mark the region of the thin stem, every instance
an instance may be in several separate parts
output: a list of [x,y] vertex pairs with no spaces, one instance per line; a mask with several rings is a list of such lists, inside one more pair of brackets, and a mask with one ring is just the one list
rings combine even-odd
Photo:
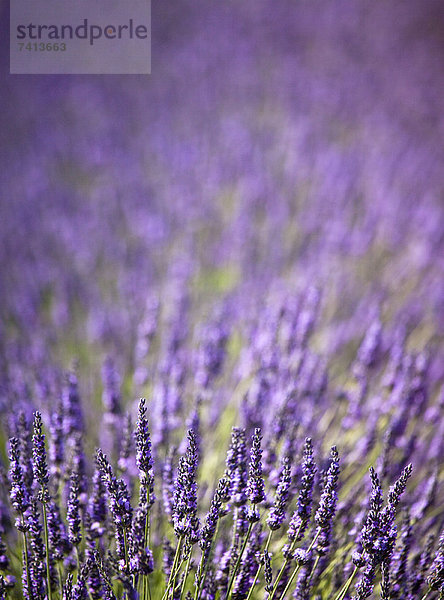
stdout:
[[[148,591],[148,596],[149,600],[151,600],[151,590],[149,576],[148,574],[146,577],[145,575],[145,585]],[[144,596],[145,598],[145,594],[144,592]]]
[[128,570],[128,547],[127,540],[126,529],[124,526],[123,531],[124,545],[125,563],[126,570]]
[[50,575],[50,560],[49,555],[48,530],[47,517],[46,506],[46,502],[43,502],[43,509],[44,529],[45,537],[46,559],[46,566],[47,584],[48,600],[52,600],[51,584]]
[[302,522],[296,534],[294,539],[290,547],[289,552],[277,576],[275,583],[274,583],[272,592],[269,600],[273,600],[275,593],[284,573],[286,568],[290,561],[293,553],[296,545],[299,540],[298,539],[302,529]]
[[[260,573],[262,569],[262,562],[260,562],[254,579],[247,596],[246,600],[250,600],[254,588],[258,580]],[[268,550],[273,532],[273,530],[270,530],[264,549],[264,554],[269,551]]]
[[[299,570],[301,565],[299,564],[294,570],[286,586],[282,595],[283,599],[291,586]],[[318,528],[317,532],[310,544],[306,552],[308,553],[313,547],[317,540],[321,532],[321,528]],[[272,600],[276,592],[279,581],[277,580],[276,582],[269,600]],[[289,559],[286,559],[287,563],[289,562]]]
[[311,571],[308,582],[307,586],[308,588],[311,584],[315,571],[320,560],[320,556],[319,554],[316,558],[312,568]]
[[[123,530],[124,545],[125,563],[125,570],[127,574],[129,571],[128,547],[127,534],[126,527],[124,527]],[[134,591],[136,588],[136,577],[137,576],[133,575],[132,580],[132,585]]]
[[294,570],[289,580],[288,581],[286,586],[282,594],[282,597],[280,598],[285,598],[286,595],[294,580],[296,576],[299,571],[301,565],[299,563],[296,568]]
[[249,590],[246,600],[250,600],[253,590],[258,580],[262,565],[260,563],[256,572],[256,574],[252,584]]
[[[26,575],[28,590],[28,594],[31,594],[31,585],[30,578],[29,563],[28,548],[26,532],[23,529],[23,539],[24,547],[25,561]],[[23,513],[22,516],[22,524],[24,527],[24,522]]]
[[185,589],[188,576],[190,570],[190,566],[192,555],[192,549],[190,548],[185,570],[184,575],[184,577],[180,594],[180,600],[182,600]]
[[230,580],[226,595],[227,600],[230,596],[230,594],[234,581],[238,568],[241,562],[242,557],[249,539],[254,523],[250,522],[245,538],[244,538],[242,546],[233,571]]
[[62,570],[61,566],[60,561],[57,561],[57,569],[59,582],[60,594],[60,598],[62,598],[64,589],[63,583]]
[[75,549],[77,566],[77,579],[80,573],[80,558],[78,545],[75,545]]
[[[180,555],[182,547],[184,536],[180,536],[177,546],[170,574],[167,582],[165,591],[161,599],[164,600],[169,596],[169,591],[170,583],[175,580],[175,573]],[[172,579],[174,575],[174,580]]]
[[[218,518],[215,531],[208,553],[208,554],[203,553],[201,559],[201,566],[204,560],[206,560],[203,568],[203,572],[201,578],[197,587],[195,591],[194,600],[200,600],[201,593],[206,579],[207,574],[211,556],[214,545],[219,529],[219,524],[220,522]],[[198,570],[199,573],[199,567]]]
[[169,593],[171,592],[171,600],[175,599],[174,598],[174,594],[176,587],[176,581],[177,577],[184,566],[187,560],[188,559],[184,555],[184,558],[178,563],[174,576],[171,589]]
[[424,595],[421,599],[422,600],[426,600],[426,599],[428,596],[430,592],[430,588]]
[[358,567],[355,566],[354,570],[348,579],[343,586],[338,594],[335,598],[334,600],[343,600],[349,588],[353,581],[354,577],[355,577],[358,570]]
[[290,561],[293,553],[295,549],[296,545],[299,540],[298,539],[302,529],[302,522],[296,534],[294,539],[290,547],[287,557],[286,557],[282,566],[277,576],[275,583],[274,583],[272,592],[269,600],[273,600],[278,586],[282,578],[286,568]]
[[[147,513],[145,517],[144,545],[145,550],[149,548],[150,542],[150,508],[149,504],[150,500],[150,488],[148,483],[146,490],[146,497]],[[142,590],[142,600],[146,600],[146,591],[148,588],[148,595],[151,600],[151,592],[149,582],[149,574],[145,574],[141,576]],[[140,581],[139,586],[140,588]]]

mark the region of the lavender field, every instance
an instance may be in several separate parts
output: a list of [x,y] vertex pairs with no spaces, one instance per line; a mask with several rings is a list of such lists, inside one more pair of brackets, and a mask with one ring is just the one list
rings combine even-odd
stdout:
[[[282,600],[436,600],[444,598],[444,12],[441,0],[226,0],[152,0],[152,76],[10,76],[6,35],[1,39],[0,144],[0,599],[53,600]],[[7,5],[0,2],[3,32],[7,30]]]

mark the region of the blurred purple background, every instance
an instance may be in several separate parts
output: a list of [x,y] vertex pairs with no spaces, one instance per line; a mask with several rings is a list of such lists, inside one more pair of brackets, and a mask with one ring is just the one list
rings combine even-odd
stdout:
[[8,74],[7,4],[2,2],[1,173],[0,217],[2,264],[0,279],[4,339],[20,339],[20,345],[60,348],[58,340],[73,333],[74,339],[97,340],[114,351],[133,344],[137,324],[153,289],[171,299],[176,280],[190,282],[199,306],[209,297],[231,294],[246,308],[285,281],[295,291],[314,284],[324,289],[329,323],[322,343],[332,349],[364,330],[378,310],[388,322],[396,315],[409,324],[425,323],[420,336],[441,340],[443,324],[444,208],[443,190],[444,14],[442,1],[278,1],[212,2],[172,1],[152,3],[152,76],[12,76]]

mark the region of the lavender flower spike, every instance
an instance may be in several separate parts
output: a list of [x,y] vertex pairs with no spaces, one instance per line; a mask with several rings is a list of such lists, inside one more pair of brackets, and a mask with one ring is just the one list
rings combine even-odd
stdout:
[[302,539],[310,519],[312,507],[312,498],[314,479],[317,468],[313,458],[313,451],[311,439],[306,437],[304,449],[304,459],[302,465],[303,475],[301,481],[301,486],[298,498],[296,511],[294,512],[289,525],[288,536],[290,540],[294,543]]
[[45,436],[42,431],[42,421],[40,413],[36,411],[34,421],[33,450],[33,465],[34,477],[40,485],[40,489],[38,493],[38,497],[41,502],[46,503],[48,502],[50,498],[48,489],[49,477],[45,444]]
[[137,452],[136,456],[137,466],[139,470],[148,473],[152,470],[153,466],[150,435],[148,425],[148,421],[146,417],[146,402],[145,398],[141,398],[139,403],[138,414],[138,419],[136,433],[136,448]]
[[22,515],[24,514],[29,504],[28,493],[24,483],[23,473],[20,461],[20,455],[19,440],[16,438],[10,438],[10,452],[9,456],[10,460],[10,473],[9,471],[11,486],[10,495],[12,504],[15,510]]
[[67,511],[68,531],[70,543],[77,547],[81,541],[81,520],[80,511],[79,492],[80,494],[79,485],[79,477],[78,473],[74,471],[71,476],[70,483],[69,499],[68,500]]
[[274,503],[270,510],[267,520],[267,524],[272,531],[276,530],[280,528],[285,517],[285,510],[289,500],[290,495],[291,475],[290,458],[286,457],[283,460],[283,467],[276,493]]
[[335,445],[331,449],[331,459],[330,466],[327,473],[324,488],[320,500],[319,507],[315,516],[315,521],[319,529],[319,535],[316,546],[317,552],[321,555],[325,555],[329,547],[333,518],[336,511],[338,478],[339,474],[339,456]]
[[247,486],[247,491],[249,499],[251,505],[248,512],[248,520],[251,522],[257,522],[260,517],[256,507],[256,505],[264,501],[265,499],[265,490],[264,481],[262,473],[262,456],[261,441],[262,437],[260,428],[256,428],[252,438],[252,446],[250,454],[250,459],[249,474]]
[[103,452],[99,449],[97,452],[97,462],[101,472],[103,481],[108,491],[110,502],[110,509],[114,520],[117,546],[117,553],[121,561],[127,562],[127,558],[125,548],[126,545],[125,540],[127,532],[131,526],[132,520],[132,509],[128,490],[124,482],[120,479],[116,478],[112,468]]
[[187,536],[192,544],[199,540],[199,521],[197,515],[197,485],[196,481],[197,461],[197,447],[193,430],[188,430],[188,448],[186,454],[180,459],[174,493],[173,522],[176,535],[180,537]]
[[247,455],[245,439],[245,429],[233,428],[232,433],[232,437],[229,449],[227,455],[226,466],[226,474],[230,481],[230,490],[229,494],[232,499],[235,506],[239,507],[246,504],[247,498],[246,490],[247,488]]

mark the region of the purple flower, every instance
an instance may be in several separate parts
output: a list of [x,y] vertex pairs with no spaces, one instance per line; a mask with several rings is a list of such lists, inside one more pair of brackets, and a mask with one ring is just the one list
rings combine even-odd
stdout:
[[[391,580],[391,589],[387,589],[386,598],[409,600],[409,596],[411,585],[411,578],[409,572],[408,560],[412,542],[412,527],[410,522],[410,518],[407,512],[404,517],[400,538],[400,547],[394,554],[391,563],[391,571],[390,576]],[[389,565],[388,560],[385,564]]]
[[146,540],[146,522],[149,508],[146,503],[141,503],[137,508],[134,515],[132,526],[129,537],[129,572],[134,575],[139,574],[148,574],[152,572],[154,568],[152,551],[147,547]]
[[67,535],[65,525],[61,517],[58,505],[51,499],[47,505],[48,540],[48,543],[51,549],[51,556],[55,561],[59,561],[63,560],[64,554],[68,552],[70,548]]
[[250,521],[255,522],[259,520],[259,514],[255,506],[265,500],[265,490],[264,481],[262,473],[262,454],[261,443],[262,437],[260,428],[256,428],[252,438],[252,445],[250,455],[250,459],[249,472],[247,484],[247,492],[250,503],[252,505],[249,509],[248,517]]
[[430,565],[433,561],[432,560],[434,541],[434,534],[429,534],[426,540],[425,546],[418,558],[415,570],[413,574],[413,578],[411,586],[411,591],[413,596],[418,595],[426,579],[426,575]]
[[19,442],[20,458],[20,462],[22,469],[24,482],[29,494],[31,493],[34,475],[32,465],[32,439],[31,432],[32,428],[26,417],[24,412],[20,410],[17,426],[17,435]]
[[163,544],[163,556],[162,554],[163,572],[167,582],[170,576],[174,558],[174,550],[168,538],[165,538]]
[[205,524],[202,528],[201,533],[200,546],[203,550],[208,549],[215,533],[218,520],[222,515],[222,505],[226,497],[226,491],[229,485],[229,481],[224,477],[219,480],[219,481],[211,502],[210,509],[206,518]]
[[247,471],[247,454],[245,438],[245,430],[234,427],[232,431],[232,437],[229,449],[227,454],[226,467],[226,474],[230,481],[230,495],[235,506],[241,506],[247,503],[247,484],[248,480]]
[[196,475],[198,463],[198,454],[195,436],[193,430],[188,430],[188,447],[186,453],[180,459],[174,491],[173,520],[175,533],[178,537],[187,536],[191,543],[196,543],[199,538],[199,520],[197,516],[197,490]]
[[120,379],[116,370],[112,359],[108,356],[103,366],[102,372],[103,390],[102,399],[106,412],[112,415],[121,415]]
[[264,572],[265,584],[266,582],[265,591],[271,594],[272,590],[272,586],[273,574],[271,564],[271,555],[267,550],[263,556]]
[[383,498],[378,476],[372,467],[370,473],[372,484],[372,490],[369,511],[361,533],[361,542],[365,553],[364,557],[366,565],[363,575],[356,588],[357,594],[356,599],[366,598],[371,595],[374,585],[374,580],[378,565],[382,565],[382,572],[383,576],[382,589],[384,594],[389,594],[389,567],[393,552],[397,534],[395,525],[396,509],[398,505],[412,471],[412,466],[408,465],[402,472],[395,484],[389,492],[386,506],[382,508]]
[[173,463],[177,448],[173,447],[168,451],[163,468],[162,475],[162,496],[164,512],[171,522],[173,512],[174,494],[174,472]]
[[36,500],[31,500],[30,505],[27,511],[27,525],[29,536],[31,553],[30,574],[32,596],[41,597],[44,595],[46,574],[45,561],[45,548],[42,537],[42,527],[40,523]]
[[138,419],[136,431],[136,451],[137,449],[136,459],[139,470],[147,474],[151,472],[153,465],[151,450],[151,443],[150,436],[146,414],[146,401],[143,397],[139,402],[138,415]]
[[311,556],[302,564],[296,585],[295,591],[293,597],[297,600],[309,600],[310,596],[310,592],[312,584],[312,575],[313,559]]
[[68,573],[65,581],[62,600],[73,600],[73,575],[72,573]]
[[84,423],[79,392],[78,389],[78,383],[76,375],[70,372],[67,376],[67,380],[63,390],[62,402],[63,406],[63,428],[65,435],[69,438],[76,433],[82,433],[84,429]]
[[65,456],[65,440],[63,424],[64,415],[63,414],[63,404],[59,403],[56,410],[52,413],[50,423],[49,432],[50,430],[49,451],[50,472],[53,477],[59,478],[62,470]]
[[338,479],[339,475],[339,456],[335,445],[331,450],[331,457],[330,466],[327,472],[323,490],[321,496],[318,509],[315,515],[315,520],[320,532],[315,548],[320,555],[324,555],[328,551],[334,515],[336,511]]
[[370,500],[370,507],[361,534],[361,542],[364,550],[370,555],[372,555],[377,547],[376,543],[380,534],[380,516],[383,499],[383,495],[378,476],[373,467],[370,467],[370,475],[372,483],[372,488]]
[[[131,462],[133,445],[132,433],[133,435],[132,425],[132,421],[130,413],[126,413],[123,420],[123,426],[122,443],[121,443],[119,456],[117,464],[119,470],[121,474],[126,475],[131,466]],[[129,480],[129,478],[125,478]]]
[[42,422],[40,413],[36,411],[34,419],[33,452],[33,464],[34,478],[40,484],[40,489],[38,493],[38,497],[41,502],[46,503],[48,502],[50,498],[48,489],[49,477],[45,444],[45,436],[42,431]]
[[444,592],[444,530],[440,537],[438,547],[432,564],[430,570],[430,574],[427,579],[427,582],[431,590],[439,591],[441,597]]
[[242,559],[240,569],[234,581],[232,595],[233,599],[240,600],[245,600],[253,583],[255,575],[259,566],[258,561],[260,553],[260,549],[262,540],[262,534],[260,526],[257,526],[247,546],[246,550]]
[[280,528],[285,517],[285,510],[290,497],[291,475],[291,466],[289,457],[285,457],[283,460],[283,466],[276,493],[273,506],[271,508],[267,520],[267,524],[271,530],[276,530]]
[[8,570],[9,564],[9,559],[7,555],[7,550],[1,534],[1,531],[0,533],[0,571],[4,571]]
[[88,505],[88,515],[91,523],[90,528],[90,532],[93,537],[100,537],[104,530],[103,525],[106,519],[107,513],[106,493],[101,474],[100,469],[97,467],[94,471],[92,479],[92,491],[91,489]]
[[381,344],[381,339],[382,327],[379,319],[375,319],[371,324],[367,331],[358,351],[356,362],[354,366],[354,371],[357,377],[362,377],[365,373],[366,370],[374,366],[378,358]]
[[10,438],[10,452],[9,456],[10,462],[10,468],[9,475],[11,486],[10,495],[12,504],[15,510],[22,515],[24,514],[27,509],[29,504],[28,491],[24,483],[23,471],[21,466],[19,440],[16,438]]
[[196,581],[195,585],[198,587],[201,585],[204,571],[207,569],[208,562],[210,558],[210,553],[216,529],[219,519],[222,515],[222,505],[225,500],[229,483],[228,479],[224,477],[219,480],[219,481],[211,502],[210,508],[204,525],[201,531],[199,544],[202,551],[202,556],[196,574]]
[[126,533],[131,526],[132,520],[132,509],[128,490],[123,480],[115,478],[112,468],[103,452],[99,449],[97,452],[97,462],[101,472],[102,477],[108,492],[110,507],[110,511],[113,517],[115,528],[117,548],[118,555],[121,560],[125,560],[125,540]]
[[314,479],[317,468],[313,458],[313,452],[312,443],[310,438],[305,438],[304,455],[302,466],[303,475],[301,479],[301,484],[297,504],[297,509],[293,514],[289,524],[288,535],[289,539],[293,542],[297,542],[303,538],[310,519],[312,507],[312,498]]
[[72,597],[73,600],[87,600],[88,594],[86,583],[86,577],[88,570],[88,566],[85,564],[83,564],[77,578],[77,580],[73,588]]
[[79,495],[79,477],[78,473],[74,471],[71,476],[70,480],[69,499],[68,497],[67,511],[68,533],[70,543],[77,547],[81,541],[81,521]]
[[196,366],[196,380],[198,384],[204,388],[208,388],[212,381],[221,373],[226,355],[226,346],[228,338],[228,330],[224,322],[224,316],[216,322],[208,324],[203,328],[201,344],[197,355]]

